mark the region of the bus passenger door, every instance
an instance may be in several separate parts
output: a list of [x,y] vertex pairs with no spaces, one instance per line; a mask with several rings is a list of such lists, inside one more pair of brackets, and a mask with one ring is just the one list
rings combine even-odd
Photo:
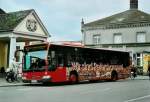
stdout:
[[52,82],[62,82],[66,81],[67,77],[66,76],[66,67],[64,65],[64,59],[62,55],[63,54],[57,54],[56,56],[54,51],[52,51],[51,53],[51,57],[50,55],[48,59],[49,59],[49,65],[48,72],[52,78]]
[[50,65],[48,69],[48,74],[51,76],[52,80],[50,81],[55,82],[62,82],[66,81],[66,67],[60,66]]

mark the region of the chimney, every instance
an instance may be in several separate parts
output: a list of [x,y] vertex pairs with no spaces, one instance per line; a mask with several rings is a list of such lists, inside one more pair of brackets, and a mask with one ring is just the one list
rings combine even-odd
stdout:
[[84,21],[82,17],[81,26],[81,32],[83,33]]
[[130,9],[138,9],[138,0],[130,0]]
[[84,19],[82,18],[81,24],[83,27],[84,23]]

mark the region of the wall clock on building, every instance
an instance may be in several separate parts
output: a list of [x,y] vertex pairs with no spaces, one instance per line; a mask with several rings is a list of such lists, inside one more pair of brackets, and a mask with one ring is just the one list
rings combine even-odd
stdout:
[[26,27],[29,31],[34,32],[37,30],[37,22],[36,21],[32,19],[28,19],[26,22]]

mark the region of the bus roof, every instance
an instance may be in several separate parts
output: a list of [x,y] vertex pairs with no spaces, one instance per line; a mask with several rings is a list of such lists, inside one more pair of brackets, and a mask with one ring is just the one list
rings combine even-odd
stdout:
[[121,52],[125,52],[130,53],[127,51],[117,50],[113,49],[101,48],[93,48],[81,45],[71,44],[57,44],[44,42],[44,43],[39,44],[27,45],[25,47],[40,46],[45,45],[54,46],[58,46],[62,47],[60,46],[65,47],[77,48],[90,49],[101,50],[105,51],[103,50],[108,51]]
[[101,48],[93,48],[85,46],[79,46],[67,45],[63,45],[55,44],[51,44],[49,45],[56,46],[65,46],[78,48],[82,48],[89,49],[102,50],[110,51],[121,52],[129,52],[127,51],[117,50],[113,49]]

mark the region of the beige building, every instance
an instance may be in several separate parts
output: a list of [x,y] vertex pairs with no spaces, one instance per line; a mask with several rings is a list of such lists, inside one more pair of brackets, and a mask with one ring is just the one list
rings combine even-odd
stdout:
[[143,71],[144,71],[146,74],[148,65],[150,62],[150,14],[144,12],[138,9],[138,0],[130,0],[130,9],[120,13],[101,19],[92,22],[86,23],[85,23],[82,21],[81,27],[82,25],[82,42],[85,46],[97,48],[105,48],[119,50],[125,51],[129,51],[132,58],[133,64],[138,67]]
[[[11,62],[14,57],[16,49],[24,48],[22,47],[26,44],[29,44],[29,42],[38,41],[46,41],[49,36],[50,36],[48,32],[44,26],[42,22],[35,11],[33,9],[29,10],[28,10],[13,12],[6,13],[4,10],[0,9],[0,69],[1,67],[8,68]],[[21,59],[17,58],[17,59],[21,61]]]

